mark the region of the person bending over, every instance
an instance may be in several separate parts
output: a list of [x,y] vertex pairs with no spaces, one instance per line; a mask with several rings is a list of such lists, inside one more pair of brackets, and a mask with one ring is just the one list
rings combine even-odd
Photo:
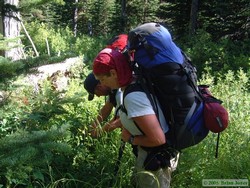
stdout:
[[[119,118],[119,106],[121,105],[122,99],[122,93],[120,89],[116,89],[112,90],[108,87],[103,85],[97,80],[95,78],[93,73],[90,73],[86,78],[84,81],[84,88],[87,90],[88,94],[88,100],[91,101],[93,100],[95,95],[98,97],[103,96],[107,96],[107,98],[104,105],[103,106],[100,110],[97,116],[90,126],[90,132],[92,137],[96,138],[100,136],[103,132],[109,132],[114,130],[115,129],[120,127]],[[102,122],[106,121],[109,116],[114,108],[115,108],[115,112],[114,116],[111,121],[110,121],[103,126],[101,127]]]
[[136,171],[134,178],[136,181],[136,187],[151,188],[157,187],[166,188],[170,187],[171,171],[171,166],[170,164],[171,156],[166,155],[158,165],[159,160],[154,164],[155,159],[154,151],[167,145],[165,135],[169,128],[167,123],[160,108],[158,109],[159,115],[159,120],[145,92],[139,89],[132,91],[125,95],[128,89],[137,85],[138,84],[137,80],[134,76],[128,61],[122,54],[114,50],[107,48],[101,50],[94,60],[93,67],[93,72],[97,80],[99,80],[101,84],[113,89],[121,88],[124,95],[123,105],[125,110],[121,110],[120,117],[122,125],[122,139],[137,147],[136,163],[135,167]]

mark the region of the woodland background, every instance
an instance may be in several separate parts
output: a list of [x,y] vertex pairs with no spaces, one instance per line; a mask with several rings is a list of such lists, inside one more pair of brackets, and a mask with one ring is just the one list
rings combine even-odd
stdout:
[[[89,102],[82,83],[85,77],[91,70],[92,60],[105,45],[108,40],[115,35],[127,32],[139,24],[152,21],[160,22],[168,28],[172,35],[175,42],[190,56],[198,71],[199,83],[208,85],[215,96],[223,100],[223,105],[229,110],[230,122],[228,129],[221,133],[218,158],[214,158],[217,134],[210,133],[208,137],[198,145],[182,151],[179,166],[172,176],[172,188],[202,187],[202,179],[249,179],[250,167],[249,151],[250,103],[249,87],[250,65],[250,41],[249,37],[250,25],[250,0],[184,0],[180,1],[146,0],[71,0],[0,0],[0,150],[0,187],[131,187],[134,158],[128,143],[125,148],[118,173],[114,173],[120,145],[120,130],[108,134],[104,134],[98,139],[91,138],[87,132],[88,126],[97,114],[105,99],[95,97],[94,101]],[[31,75],[35,75],[40,66],[57,63],[64,63],[69,58],[78,59],[71,68],[63,72],[59,71],[52,75],[48,75],[35,86],[25,79]],[[67,86],[59,88],[58,81],[62,78],[67,78]]]

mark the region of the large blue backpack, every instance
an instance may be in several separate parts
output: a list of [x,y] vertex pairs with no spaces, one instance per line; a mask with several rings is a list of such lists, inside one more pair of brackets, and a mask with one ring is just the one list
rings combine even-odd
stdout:
[[[146,23],[139,26],[129,32],[128,41],[128,51],[133,53],[134,60],[132,62],[133,69],[138,78],[140,84],[147,94],[153,106],[155,99],[150,96],[156,96],[159,101],[165,117],[170,126],[170,130],[166,136],[169,145],[179,150],[195,145],[202,141],[208,134],[209,130],[205,127],[203,115],[203,110],[204,106],[201,98],[197,93],[197,79],[195,67],[192,65],[190,60],[173,41],[169,32],[165,27],[157,23]],[[125,89],[124,95],[125,97],[127,93]]]

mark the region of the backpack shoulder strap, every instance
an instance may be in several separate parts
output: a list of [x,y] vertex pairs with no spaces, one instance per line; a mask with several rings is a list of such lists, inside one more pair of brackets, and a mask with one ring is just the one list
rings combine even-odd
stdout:
[[136,82],[136,83],[128,85],[123,92],[123,100],[121,110],[127,114],[127,111],[124,104],[124,100],[127,95],[132,92],[137,91],[143,91],[143,90],[140,84]]
[[180,65],[183,68],[184,72],[186,75],[190,83],[190,84],[195,92],[197,97],[201,103],[203,101],[203,97],[201,93],[197,84],[197,78],[196,73],[197,71],[195,67],[192,63],[191,59],[182,51],[182,54],[184,58],[184,63]]
[[[140,84],[136,82],[137,83],[131,84],[128,86],[126,88],[123,93],[123,101],[121,106],[121,110],[127,115],[128,115],[127,112],[127,110],[124,104],[124,100],[126,96],[127,95],[132,92],[139,91],[144,91]],[[139,130],[140,130],[143,135],[144,133],[140,128],[134,120],[134,123]]]

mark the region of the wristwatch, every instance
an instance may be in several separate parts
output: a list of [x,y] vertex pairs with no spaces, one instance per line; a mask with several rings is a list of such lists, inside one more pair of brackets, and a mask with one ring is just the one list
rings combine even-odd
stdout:
[[133,135],[131,135],[128,141],[129,144],[133,144],[133,143],[135,136]]

